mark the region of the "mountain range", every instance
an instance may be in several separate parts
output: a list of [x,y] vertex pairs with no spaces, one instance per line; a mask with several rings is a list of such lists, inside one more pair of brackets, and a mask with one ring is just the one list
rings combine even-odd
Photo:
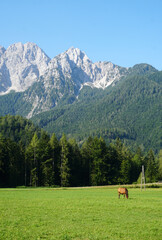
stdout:
[[[30,118],[36,123],[50,132],[55,131],[57,135],[61,135],[63,131],[71,137],[75,136],[80,141],[88,136],[97,134],[109,139],[119,136],[124,139],[134,143],[143,144],[146,148],[152,146],[156,149],[160,149],[159,129],[160,131],[160,117],[161,87],[162,73],[148,64],[138,64],[133,67],[127,68],[121,67],[110,62],[101,62],[93,63],[84,52],[77,48],[71,47],[66,51],[51,59],[34,43],[17,43],[10,46],[6,49],[0,46],[0,115],[4,116],[5,114],[19,115]],[[153,138],[157,132],[157,141]],[[158,147],[154,147],[158,141]]]

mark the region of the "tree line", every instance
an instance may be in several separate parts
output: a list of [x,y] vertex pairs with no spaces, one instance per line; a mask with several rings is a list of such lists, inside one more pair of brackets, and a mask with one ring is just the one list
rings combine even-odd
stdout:
[[158,158],[157,159],[151,149],[145,156],[139,147],[134,153],[122,143],[122,141],[118,138],[107,146],[103,138],[93,137],[89,137],[80,147],[74,139],[68,139],[64,133],[60,139],[57,139],[56,135],[49,136],[43,129],[40,133],[36,131],[27,145],[20,141],[17,142],[1,134],[0,135],[0,187],[33,186],[37,187],[40,186],[59,186],[63,187],[74,186],[92,186],[114,184],[128,184],[136,182],[140,174],[142,165],[146,166],[145,167],[146,182],[152,182],[156,181],[162,177],[162,157],[161,150]]

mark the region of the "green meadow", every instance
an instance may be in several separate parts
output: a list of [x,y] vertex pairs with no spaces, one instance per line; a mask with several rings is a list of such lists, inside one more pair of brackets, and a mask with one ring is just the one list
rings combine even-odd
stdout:
[[120,239],[137,240],[158,240],[162,239],[162,188],[148,188],[142,191],[138,188],[128,188],[129,192],[129,199],[124,199],[122,195],[118,200],[117,187],[112,188],[104,187],[97,188],[78,188],[56,189],[48,188],[4,189],[0,189],[0,239],[4,240],[35,239],[50,239],[68,240],[72,239],[79,240],[79,239],[86,240],[107,239],[116,240]]

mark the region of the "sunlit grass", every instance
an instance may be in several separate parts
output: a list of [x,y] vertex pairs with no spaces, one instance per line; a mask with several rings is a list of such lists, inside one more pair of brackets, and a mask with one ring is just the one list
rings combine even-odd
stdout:
[[63,190],[49,189],[0,189],[0,239],[60,239],[64,240],[77,239],[75,240],[82,239],[86,240],[91,239],[106,239],[119,240],[117,239],[144,240],[155,239],[160,240],[162,235],[162,188],[152,189],[147,189],[141,192],[140,189],[129,189],[129,199],[118,199],[117,193],[117,189],[99,188],[86,188],[84,189],[67,189]]

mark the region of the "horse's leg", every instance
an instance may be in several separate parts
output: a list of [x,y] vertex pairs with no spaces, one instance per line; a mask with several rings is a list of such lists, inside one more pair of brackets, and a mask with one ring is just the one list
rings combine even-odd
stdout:
[[118,193],[118,197],[120,200],[120,193]]

